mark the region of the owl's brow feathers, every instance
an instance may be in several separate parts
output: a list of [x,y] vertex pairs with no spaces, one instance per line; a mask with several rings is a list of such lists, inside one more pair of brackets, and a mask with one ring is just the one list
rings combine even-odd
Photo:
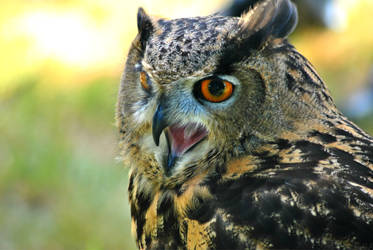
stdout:
[[268,0],[263,3],[257,5],[247,13],[240,18],[238,30],[239,31],[234,34],[227,33],[227,42],[222,54],[221,54],[217,68],[215,73],[226,74],[231,73],[233,64],[240,61],[249,56],[250,51],[255,50],[260,50],[268,39],[282,38],[286,38],[296,27],[298,19],[297,9],[293,3],[289,1],[270,1]]
[[[265,0],[250,10],[240,18],[237,18],[235,24],[232,23],[227,25],[224,38],[219,41],[225,41],[219,51],[213,51],[218,54],[216,70],[212,73],[219,74],[227,74],[231,73],[233,64],[242,60],[250,56],[250,52],[254,50],[260,50],[270,39],[281,38],[286,38],[293,30],[297,24],[298,16],[296,6],[290,1],[277,1]],[[170,29],[168,21],[161,19],[157,20],[147,15],[141,7],[137,14],[139,34],[138,40],[140,49],[142,54],[144,53],[148,42],[151,36],[159,32],[164,36]],[[214,20],[212,23],[228,20],[223,17],[217,15],[213,15],[207,18]],[[198,30],[184,30],[184,32],[197,32],[201,27],[205,33],[206,26],[204,22],[200,22],[200,27],[194,27]],[[189,51],[179,51],[185,61],[189,58]],[[210,43],[200,37],[194,35],[196,39],[201,39],[199,42],[206,44]],[[166,52],[169,48],[166,46],[161,49]],[[165,57],[164,53],[158,53],[160,57]],[[186,19],[177,19],[184,23]],[[187,38],[184,42],[191,42]],[[176,46],[176,50],[182,46]],[[199,54],[202,60],[203,54]],[[203,19],[192,19],[195,21]],[[182,38],[184,34],[179,34]],[[218,34],[209,34],[213,36]],[[192,44],[188,43],[189,47]]]

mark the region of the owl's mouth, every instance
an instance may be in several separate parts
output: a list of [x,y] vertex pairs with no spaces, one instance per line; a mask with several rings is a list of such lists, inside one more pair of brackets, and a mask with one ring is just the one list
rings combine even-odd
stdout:
[[163,105],[159,104],[155,113],[153,117],[152,129],[152,133],[155,144],[159,147],[160,137],[163,131],[165,132],[165,136],[167,140],[168,152],[167,160],[166,158],[164,165],[166,174],[169,174],[170,171],[174,166],[177,160],[189,151],[206,138],[208,134],[208,130],[202,124],[194,122],[184,124],[172,123],[168,123],[169,119],[163,107]]
[[184,125],[174,124],[166,128],[165,133],[167,140],[169,152],[168,151],[167,166],[167,170],[170,170],[174,165],[177,160],[178,159],[193,148],[208,136],[208,131],[204,126],[197,123],[188,123]]
[[166,128],[164,132],[166,136],[168,148],[168,152],[167,161],[165,165],[166,169],[165,169],[168,173],[174,166],[177,160],[185,154],[191,150],[198,144],[206,138],[208,134],[207,129],[203,126],[199,124],[195,123],[189,123],[184,125],[174,124]]
[[188,123],[187,125],[181,126],[177,124],[172,125],[168,127],[166,134],[168,139],[169,145],[174,153],[178,155],[182,155],[199,142],[207,135],[207,130],[203,126],[196,123]]

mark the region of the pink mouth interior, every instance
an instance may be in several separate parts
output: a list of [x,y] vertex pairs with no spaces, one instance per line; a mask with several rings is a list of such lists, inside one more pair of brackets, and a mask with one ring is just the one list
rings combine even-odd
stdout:
[[174,125],[170,126],[168,130],[168,135],[172,153],[178,156],[182,155],[186,152],[192,147],[206,137],[208,133],[206,129],[202,126],[195,123],[189,123],[184,126]]

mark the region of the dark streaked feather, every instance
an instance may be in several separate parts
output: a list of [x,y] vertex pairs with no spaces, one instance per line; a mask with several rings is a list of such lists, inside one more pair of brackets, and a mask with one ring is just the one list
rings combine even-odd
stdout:
[[259,3],[254,8],[240,18],[238,32],[234,34],[227,34],[233,36],[228,38],[227,46],[222,54],[216,71],[220,73],[228,73],[232,64],[239,61],[248,56],[249,56],[251,50],[259,50],[269,39],[280,38],[285,38],[293,31],[296,26],[298,18],[297,10],[294,4],[289,0],[280,0],[275,2],[267,0]]
[[154,27],[152,23],[151,19],[146,13],[143,8],[140,7],[138,10],[137,17],[137,22],[138,30],[140,37],[141,48],[144,50],[146,46],[146,43],[150,36],[154,31]]
[[244,13],[248,11],[249,9],[254,7],[260,0],[234,0],[236,1],[232,1],[230,5],[228,6],[218,14],[226,16],[236,16],[238,17],[242,15],[242,13]]

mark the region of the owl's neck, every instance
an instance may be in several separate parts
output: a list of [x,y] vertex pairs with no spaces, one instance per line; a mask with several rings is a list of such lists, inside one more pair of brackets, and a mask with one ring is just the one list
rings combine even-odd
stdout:
[[301,133],[302,130],[295,129],[300,126],[312,126],[329,128],[322,122],[323,120],[338,119],[342,115],[337,109],[323,81],[306,58],[296,51],[294,47],[285,41],[283,41],[279,44],[272,46],[265,51],[266,57],[258,58],[254,66],[261,65],[256,70],[261,73],[266,87],[266,99],[260,114],[256,116],[256,120],[253,122],[254,130],[258,132],[258,137],[266,141],[277,137],[284,133],[289,133],[297,131]]

